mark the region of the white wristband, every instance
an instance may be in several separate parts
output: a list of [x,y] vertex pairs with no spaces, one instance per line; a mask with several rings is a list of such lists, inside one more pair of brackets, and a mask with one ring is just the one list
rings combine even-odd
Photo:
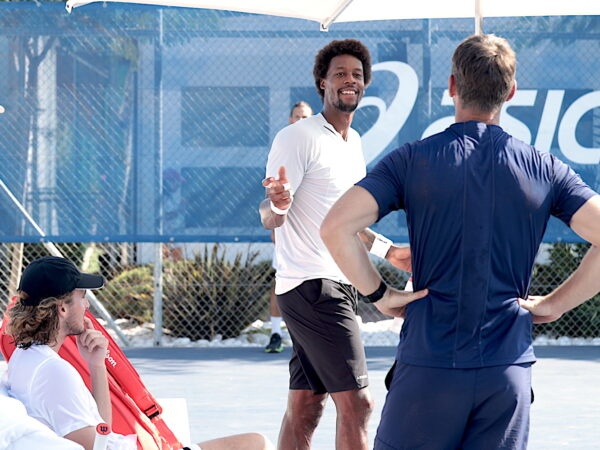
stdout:
[[372,245],[370,249],[370,253],[381,258],[385,259],[388,251],[392,245],[392,241],[385,237],[379,234],[375,234],[375,238]]
[[284,210],[277,207],[276,207],[272,201],[270,201],[270,207],[271,211],[279,215],[285,215],[289,212],[288,211],[289,208]]

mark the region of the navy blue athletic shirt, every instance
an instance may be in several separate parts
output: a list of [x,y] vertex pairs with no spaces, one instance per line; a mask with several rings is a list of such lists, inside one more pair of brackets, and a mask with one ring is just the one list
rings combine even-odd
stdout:
[[554,215],[568,225],[574,213],[595,194],[572,169],[549,153],[543,153],[509,135],[498,126],[471,121],[452,125],[444,131],[426,139],[405,145],[385,156],[362,181],[356,183],[371,192],[379,206],[379,219],[394,210],[405,209],[412,254],[414,290],[429,288],[429,296],[408,305],[406,318],[401,332],[397,358],[402,363],[435,367],[473,368],[535,361],[531,334],[532,322],[530,313],[520,307],[516,299],[526,297],[535,258],[550,216]]

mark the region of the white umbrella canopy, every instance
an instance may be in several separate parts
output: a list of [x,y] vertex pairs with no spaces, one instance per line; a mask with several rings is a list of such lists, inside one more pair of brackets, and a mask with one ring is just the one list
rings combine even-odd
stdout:
[[415,0],[67,0],[67,10],[96,1],[130,3],[224,10],[304,19],[318,22],[325,32],[333,22],[348,22],[381,20],[439,18],[475,18],[475,32],[481,32],[483,17],[546,16],[579,15],[600,15],[600,1],[596,0]]

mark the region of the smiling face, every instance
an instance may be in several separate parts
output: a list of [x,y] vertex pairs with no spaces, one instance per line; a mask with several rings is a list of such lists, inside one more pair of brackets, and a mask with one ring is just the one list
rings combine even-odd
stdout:
[[324,109],[328,110],[332,108],[345,113],[351,113],[356,110],[360,101],[363,97],[365,84],[364,83],[363,67],[361,61],[356,57],[349,55],[340,55],[331,59],[326,78],[321,79],[320,85],[324,92]]

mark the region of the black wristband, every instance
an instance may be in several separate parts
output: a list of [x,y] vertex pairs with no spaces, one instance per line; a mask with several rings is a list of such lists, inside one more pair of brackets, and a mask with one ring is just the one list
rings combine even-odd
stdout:
[[382,280],[377,290],[372,293],[368,295],[363,296],[364,301],[367,303],[374,303],[380,300],[384,295],[387,290],[387,286],[385,282]]

